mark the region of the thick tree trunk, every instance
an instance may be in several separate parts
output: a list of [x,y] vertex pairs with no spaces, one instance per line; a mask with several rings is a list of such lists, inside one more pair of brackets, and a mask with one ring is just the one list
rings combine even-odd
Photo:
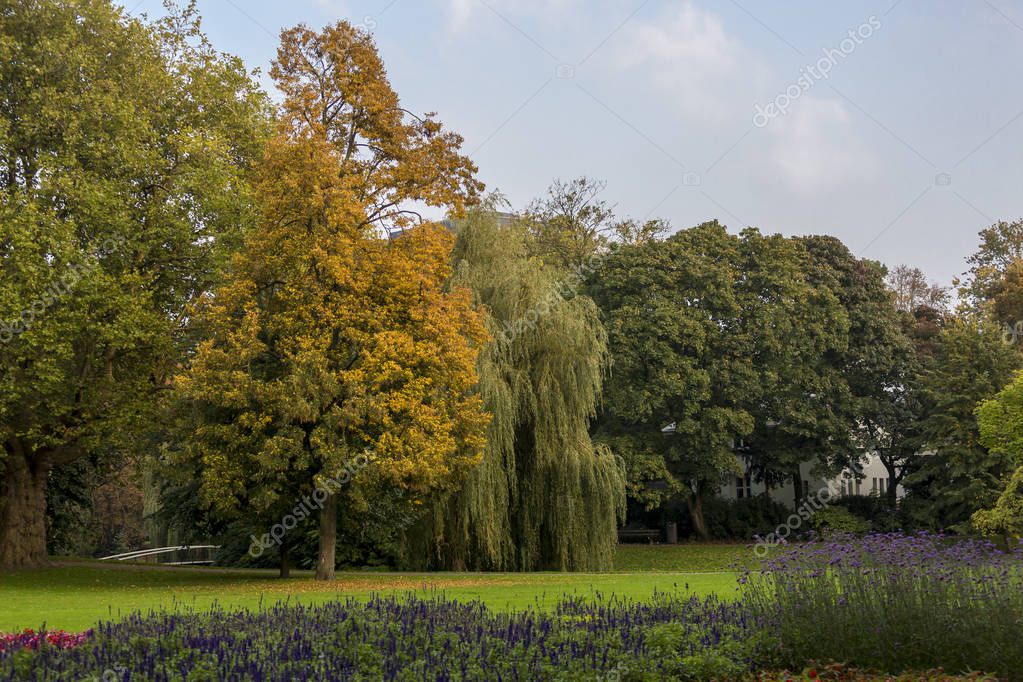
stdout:
[[49,464],[34,464],[18,452],[8,452],[4,464],[4,474],[0,496],[0,569],[18,569],[39,566],[46,561],[46,539],[45,522],[47,477],[50,468]]
[[888,488],[886,492],[888,505],[891,510],[895,510],[897,506],[897,488],[899,484],[899,480],[897,476],[890,472],[889,471]]
[[798,510],[803,500],[803,488],[801,474],[798,470],[792,474],[792,478],[794,490],[794,509]]
[[316,574],[316,580],[333,580],[335,576],[338,500],[336,493],[332,493],[327,496],[320,511],[319,536],[319,559]]
[[709,532],[704,518],[702,506],[702,498],[701,493],[697,492],[690,495],[687,499],[687,505],[693,527],[699,539],[705,541],[710,539]]

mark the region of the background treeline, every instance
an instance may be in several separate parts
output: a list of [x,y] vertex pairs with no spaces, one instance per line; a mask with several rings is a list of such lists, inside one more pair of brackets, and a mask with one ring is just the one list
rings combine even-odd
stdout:
[[[715,221],[677,231],[663,221],[621,219],[601,198],[602,184],[586,178],[557,182],[517,216],[480,183],[456,133],[400,104],[370,36],[342,21],[318,33],[302,26],[284,32],[271,74],[283,99],[274,105],[235,58],[217,52],[203,37],[193,4],[154,23],[128,17],[106,0],[0,0],[0,476],[0,566],[33,566],[50,554],[99,555],[141,545],[215,541],[229,564],[315,567],[324,579],[340,564],[488,570],[597,569],[609,566],[627,502],[684,520],[695,536],[747,535],[781,512],[763,499],[723,512],[714,495],[747,457],[756,479],[772,485],[799,480],[803,461],[830,475],[878,452],[889,474],[888,497],[860,511],[887,524],[1008,535],[1020,532],[1020,452],[1017,371],[1023,307],[1023,222],[988,227],[957,291],[958,304],[917,270],[861,259],[834,237],[765,235],[753,228],[731,233]],[[422,221],[417,211],[423,204],[447,211],[445,224]],[[253,544],[289,517],[287,530],[252,553]],[[293,514],[305,498],[317,506]]]

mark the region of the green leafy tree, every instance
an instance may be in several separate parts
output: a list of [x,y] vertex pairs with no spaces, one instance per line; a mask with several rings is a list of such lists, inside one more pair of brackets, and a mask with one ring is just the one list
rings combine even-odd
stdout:
[[835,360],[849,354],[850,318],[856,313],[843,306],[844,292],[836,286],[829,269],[827,279],[814,275],[821,265],[803,241],[761,236],[753,230],[743,234],[741,269],[744,275],[737,283],[745,308],[743,319],[751,321],[759,332],[751,349],[760,377],[759,392],[748,408],[754,417],[754,430],[744,438],[742,451],[754,476],[771,487],[791,482],[796,505],[803,496],[802,468],[806,463],[830,473],[847,464],[851,398],[847,383]]
[[1000,536],[1006,539],[1023,536],[1023,373],[1017,373],[1013,381],[993,398],[980,404],[976,411],[981,444],[993,454],[1005,458],[1007,472],[1003,477],[1003,487],[992,508],[977,511],[972,516],[973,524],[985,534]]
[[1020,343],[1020,337],[1023,333],[1023,260],[1018,260],[1011,263],[1005,270],[1001,277],[992,287],[991,292],[993,296],[991,310],[994,319],[1002,325],[1008,339],[1013,342]]
[[863,448],[877,455],[887,473],[886,497],[889,508],[893,510],[897,507],[898,488],[929,454],[926,450],[924,423],[934,406],[926,390],[924,378],[934,367],[937,341],[944,317],[939,310],[922,304],[911,313],[902,312],[903,332],[910,345],[900,344],[892,348],[894,362],[886,376],[892,380],[885,385],[863,419],[859,421],[855,432]]
[[[628,462],[630,494],[651,506],[679,494],[685,499],[696,533],[705,538],[709,533],[702,515],[703,497],[717,490],[726,476],[745,472],[738,455],[748,453],[773,471],[790,465],[786,454],[772,449],[773,462],[767,462],[769,434],[783,434],[793,442],[810,437],[813,421],[811,366],[827,353],[843,348],[847,321],[834,295],[809,284],[802,270],[806,254],[800,243],[748,229],[738,237],[730,235],[716,221],[680,232],[662,241],[616,248],[598,270],[590,288],[603,312],[614,360],[597,434]],[[747,451],[743,444],[750,437],[757,442],[756,452]],[[805,456],[803,449],[793,446],[797,458]],[[814,305],[819,307],[819,316],[808,314]]]
[[738,278],[733,266],[738,244],[718,223],[709,223],[678,233],[662,242],[619,247],[600,266],[591,285],[592,296],[602,310],[613,360],[613,370],[606,387],[597,436],[625,458],[629,474],[629,493],[653,505],[677,494],[686,500],[696,532],[704,538],[709,534],[702,513],[703,496],[717,488],[725,474],[741,472],[732,447],[737,439],[753,431],[753,418],[742,406],[754,387],[755,378],[750,355],[732,326],[742,310],[731,284]]
[[594,447],[587,429],[597,406],[608,362],[607,339],[596,306],[588,297],[577,294],[582,279],[530,256],[529,228],[521,224],[499,225],[491,206],[473,212],[457,225],[454,284],[469,288],[485,313],[492,338],[478,359],[479,392],[491,417],[484,458],[459,493],[439,499],[431,516],[409,537],[417,550],[425,539],[430,565],[459,570],[606,570],[613,561],[619,519],[624,515],[624,475],[619,460],[602,447]]
[[941,333],[934,362],[922,375],[922,392],[928,406],[921,428],[922,448],[928,455],[919,458],[905,482],[910,495],[912,515],[918,523],[934,528],[966,528],[974,511],[992,507],[1005,482],[1009,466],[1004,454],[990,450],[982,443],[975,410],[977,405],[992,398],[1007,384],[1021,364],[1020,353],[1003,341],[1001,329],[972,316],[948,319]]
[[565,270],[583,266],[587,263],[590,257],[606,248],[610,237],[615,231],[615,218],[613,210],[600,196],[606,187],[605,183],[584,176],[570,181],[555,180],[548,189],[546,196],[531,203],[525,212],[524,223],[530,238],[528,244],[530,253],[541,258],[547,265]]
[[1003,278],[1013,264],[1023,259],[1023,220],[1009,221],[1000,221],[979,232],[980,244],[977,251],[967,259],[971,269],[966,273],[966,279],[958,282],[960,298],[976,312],[988,307],[1003,287]]
[[920,409],[913,385],[915,370],[913,345],[907,333],[905,317],[899,310],[896,294],[886,285],[886,270],[880,263],[858,258],[837,238],[826,236],[800,237],[810,254],[809,274],[813,282],[834,292],[848,316],[848,340],[845,349],[827,356],[828,367],[841,379],[830,383],[831,392],[824,394],[824,402],[842,428],[831,430],[824,446],[825,456],[831,460],[831,472],[847,467],[856,472],[864,455],[877,454],[889,473],[889,498],[893,505],[898,483],[905,475],[905,460],[919,447],[912,430]]
[[895,307],[905,313],[912,313],[922,306],[938,310],[944,310],[948,303],[949,292],[947,288],[931,282],[922,270],[904,265],[899,265],[889,271],[886,277],[886,283],[895,296]]
[[269,127],[268,104],[238,60],[215,52],[201,35],[193,6],[153,25],[129,17],[107,0],[0,0],[0,276],[0,567],[30,566],[45,560],[45,497],[49,472],[107,446],[131,448],[134,428],[156,404],[154,394],[164,388],[186,340],[184,310],[212,281],[221,261],[253,219],[247,169],[260,152]]

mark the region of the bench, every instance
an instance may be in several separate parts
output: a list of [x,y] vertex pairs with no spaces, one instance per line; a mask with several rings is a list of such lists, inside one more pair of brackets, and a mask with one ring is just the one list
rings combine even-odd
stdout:
[[623,528],[618,531],[619,542],[623,543],[634,542],[644,542],[652,543],[660,541],[662,535],[661,531],[657,529],[635,528]]

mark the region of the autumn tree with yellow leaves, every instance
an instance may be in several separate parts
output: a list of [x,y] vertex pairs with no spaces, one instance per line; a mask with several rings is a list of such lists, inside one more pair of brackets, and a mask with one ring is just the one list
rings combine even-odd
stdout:
[[[317,33],[301,26],[285,31],[271,73],[284,97],[277,128],[260,169],[257,190],[263,217],[232,265],[223,285],[204,299],[194,318],[205,339],[175,383],[185,443],[167,454],[172,463],[199,465],[202,502],[223,515],[257,514],[288,507],[311,491],[330,491],[319,512],[319,580],[334,576],[337,514],[340,501],[363,502],[382,486],[399,488],[412,503],[453,487],[480,461],[488,419],[477,391],[476,358],[488,335],[467,290],[448,287],[453,236],[440,225],[422,224],[409,206],[417,202],[458,212],[480,194],[475,165],[459,152],[463,138],[442,128],[432,115],[416,116],[402,108],[370,36],[342,21]],[[348,482],[342,471],[359,454],[370,461]],[[342,490],[327,482],[345,480]]]

